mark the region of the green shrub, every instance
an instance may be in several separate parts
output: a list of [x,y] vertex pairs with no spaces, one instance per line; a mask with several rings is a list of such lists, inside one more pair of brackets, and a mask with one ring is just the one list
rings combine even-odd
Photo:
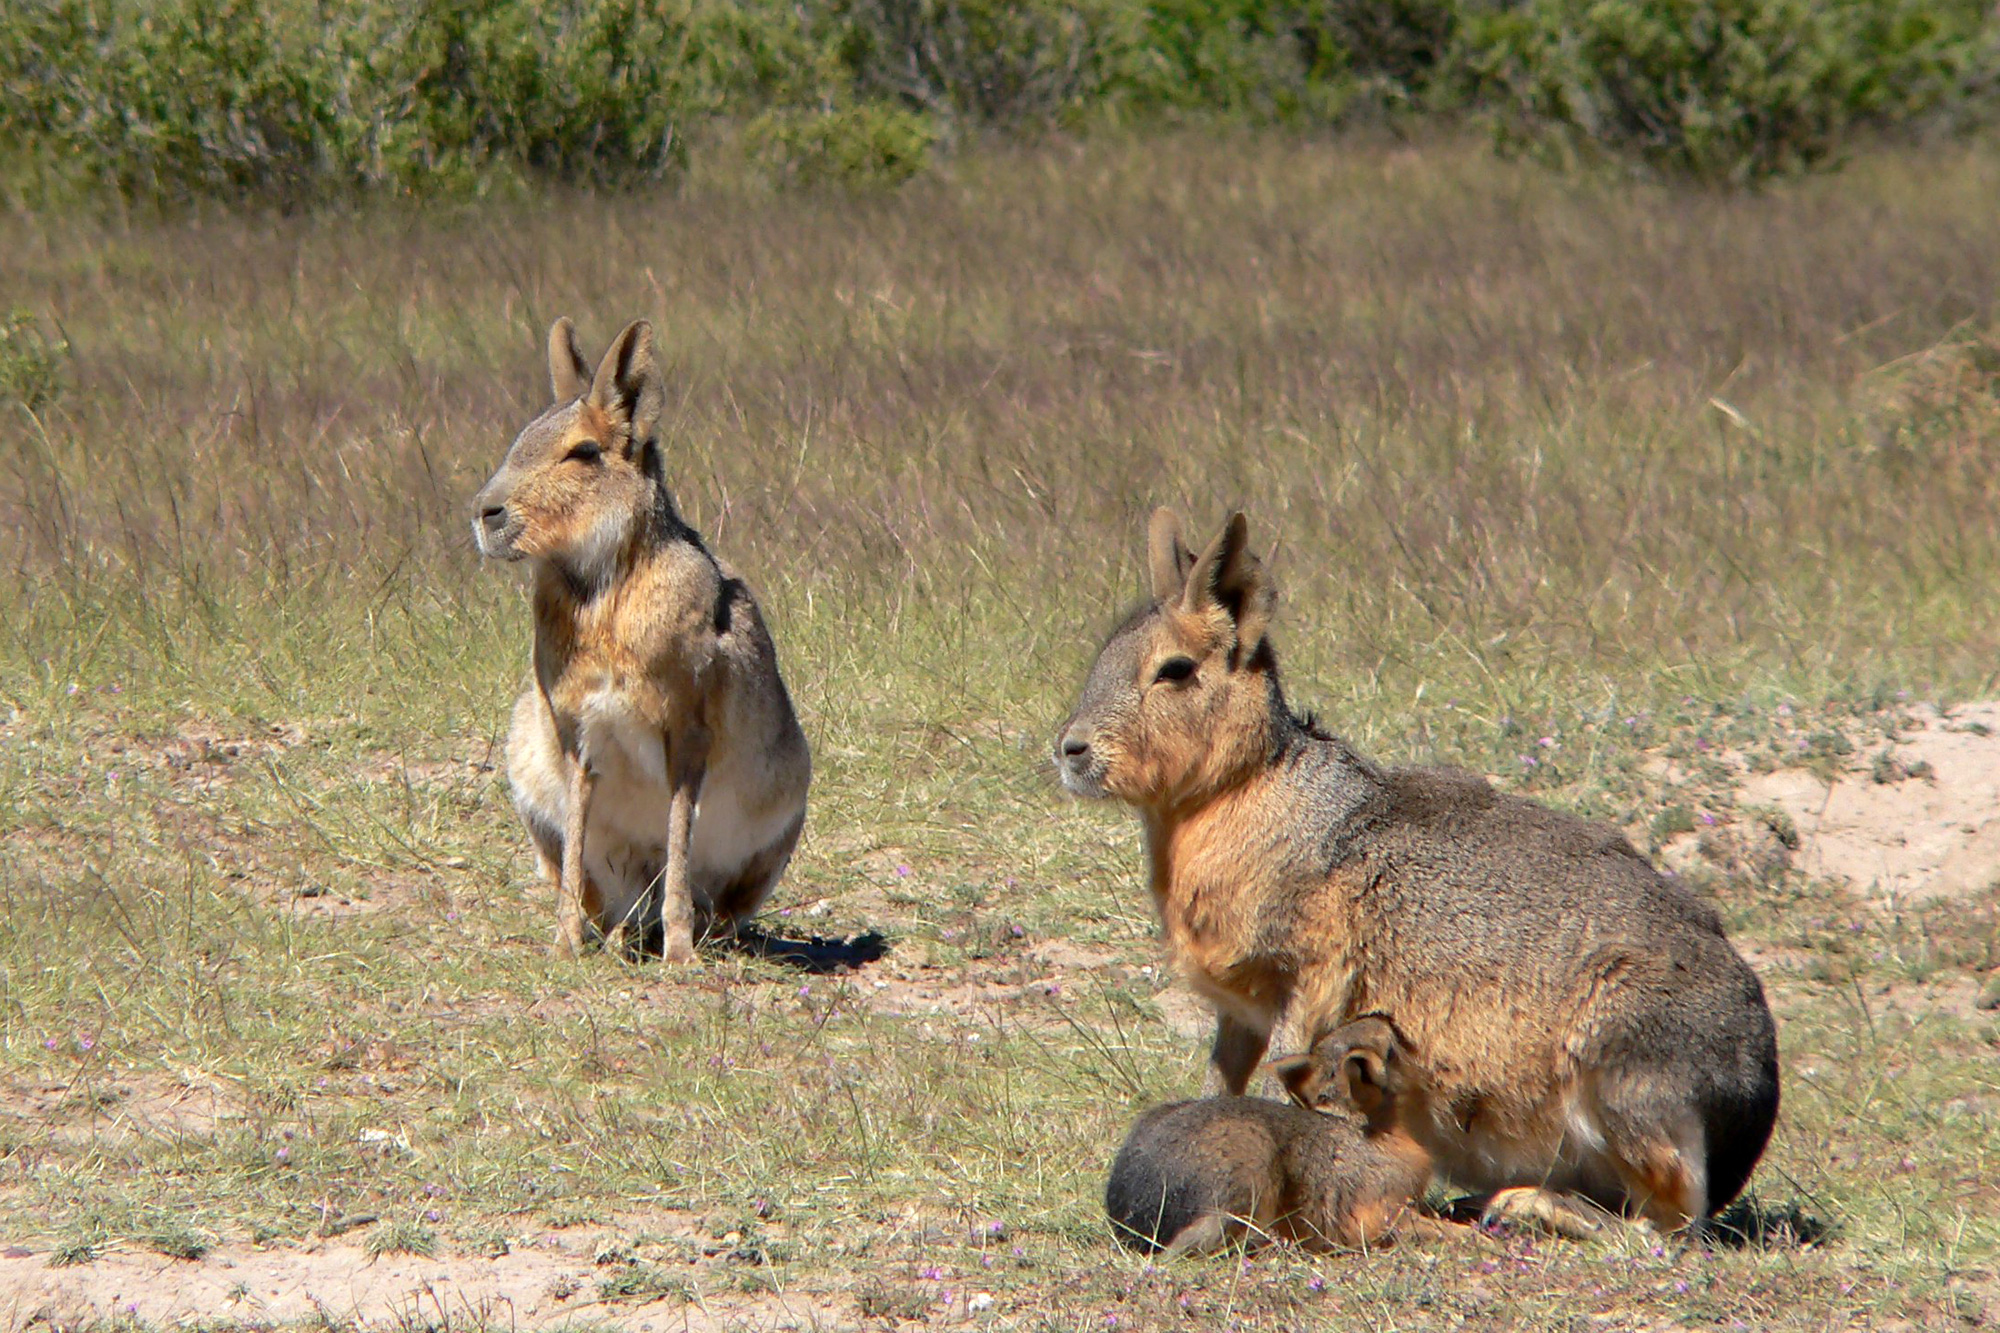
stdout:
[[1632,157],[1664,172],[1744,183],[1810,168],[1832,159],[1848,132],[1858,125],[1908,122],[1952,100],[1974,68],[1989,26],[1976,0],[1533,0],[1517,11],[1480,16],[1472,21],[1467,56],[1479,92],[1497,111],[1502,143],[1569,155],[1595,149]]
[[935,123],[925,114],[885,103],[871,103],[845,110],[772,110],[752,119],[745,134],[749,156],[778,182],[810,185],[830,183],[855,187],[886,186],[901,183],[925,168],[931,148],[939,136]]
[[585,184],[617,185],[670,177],[685,163],[687,125],[730,107],[747,89],[778,97],[813,67],[772,9],[696,0],[352,0],[327,6],[223,0],[29,0],[0,18],[0,130],[46,161],[78,163],[77,170],[128,198],[169,202],[204,195],[287,203],[385,186],[425,193],[477,186],[499,175],[526,174]]
[[15,402],[35,412],[59,398],[62,387],[62,367],[70,349],[64,338],[48,336],[31,312],[17,308],[0,317],[0,404]]
[[1119,87],[1141,34],[1141,7],[1129,0],[830,0],[823,26],[858,96],[867,100],[897,101],[949,123],[962,122],[1017,128],[1051,124],[1101,101]]
[[1312,0],[1301,6],[1297,25],[1308,70],[1322,78],[1337,70],[1357,77],[1397,100],[1411,100],[1425,92],[1449,64],[1465,4],[1460,0]]

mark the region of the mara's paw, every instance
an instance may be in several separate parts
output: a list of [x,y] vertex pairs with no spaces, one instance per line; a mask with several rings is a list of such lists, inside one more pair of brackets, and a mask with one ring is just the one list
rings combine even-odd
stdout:
[[1622,1225],[1621,1221],[1587,1200],[1537,1187],[1513,1187],[1498,1191],[1486,1200],[1479,1214],[1481,1223],[1501,1222],[1577,1241],[1594,1240],[1604,1236],[1610,1228]]
[[551,946],[551,952],[556,958],[572,959],[580,955],[584,947],[584,934],[581,920],[559,920]]
[[663,943],[662,956],[664,962],[679,965],[691,965],[699,960],[693,944],[691,934],[676,934],[670,933]]

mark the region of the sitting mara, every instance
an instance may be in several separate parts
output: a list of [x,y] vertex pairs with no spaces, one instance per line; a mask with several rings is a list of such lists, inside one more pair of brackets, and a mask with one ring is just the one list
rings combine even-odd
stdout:
[[516,805],[557,893],[557,949],[572,954],[592,935],[655,943],[668,961],[692,961],[696,932],[731,929],[755,912],[782,873],[803,829],[810,757],[750,588],[680,518],[665,482],[656,430],[665,397],[647,322],[626,327],[591,375],[568,319],[559,319],[548,334],[554,403],[526,426],[475,501],[474,532],[484,555],[533,565],[534,684],[516,701],[508,743],[508,770]]
[[1391,1236],[1430,1177],[1430,1159],[1410,1127],[1428,1117],[1428,1082],[1385,1018],[1371,1015],[1320,1038],[1308,1053],[1272,1063],[1297,1105],[1252,1097],[1218,1097],[1154,1107],[1137,1121],[1115,1160],[1106,1190],[1106,1208],[1118,1240],[1132,1248],[1180,1253],[1207,1251],[1230,1243],[1289,1239],[1314,1248],[1365,1248]]
[[1241,1093],[1281,1019],[1292,1032],[1317,1032],[1370,1012],[1390,1013],[1429,1069],[1434,1091],[1420,1137],[1443,1175],[1469,1188],[1497,1192],[1491,1210],[1548,1220],[1569,1194],[1676,1229],[1716,1211],[1739,1192],[1767,1143],[1780,1099],[1774,1026],[1758,979],[1729,943],[1713,908],[1657,872],[1619,832],[1493,789],[1481,778],[1452,770],[1379,767],[1287,706],[1268,634],[1276,599],[1237,514],[1197,559],[1182,543],[1173,515],[1160,510],[1149,531],[1152,596],[1104,644],[1055,749],[1061,779],[1075,794],[1125,800],[1141,814],[1151,890],[1172,961],[1218,1014],[1211,1080],[1229,1093]]

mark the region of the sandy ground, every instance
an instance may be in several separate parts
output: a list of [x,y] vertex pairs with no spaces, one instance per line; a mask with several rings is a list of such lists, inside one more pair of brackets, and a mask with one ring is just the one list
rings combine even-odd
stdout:
[[1962,706],[1944,714],[1928,709],[1915,711],[1912,724],[1889,749],[1895,762],[1878,774],[1871,754],[1830,784],[1799,768],[1749,776],[1739,790],[1739,805],[1764,805],[1783,810],[1794,822],[1801,840],[1792,864],[1810,876],[1845,879],[1862,892],[1891,901],[1959,896],[1983,890],[2000,880],[2000,701]]
[[550,1237],[546,1243],[492,1258],[422,1259],[407,1255],[369,1256],[356,1244],[326,1243],[305,1248],[221,1247],[195,1263],[142,1252],[107,1254],[84,1266],[49,1268],[46,1255],[11,1246],[0,1253],[0,1328],[62,1331],[98,1327],[121,1320],[166,1324],[221,1321],[248,1327],[295,1324],[330,1327],[353,1324],[393,1328],[471,1326],[532,1329],[603,1320],[640,1333],[856,1328],[851,1306],[835,1298],[805,1294],[748,1296],[691,1304],[678,1295],[643,1303],[626,1300],[607,1305],[596,1294],[603,1271],[570,1239]]

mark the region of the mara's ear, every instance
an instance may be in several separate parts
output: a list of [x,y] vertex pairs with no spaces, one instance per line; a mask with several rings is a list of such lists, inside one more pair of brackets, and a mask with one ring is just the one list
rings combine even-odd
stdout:
[[1236,627],[1236,648],[1231,660],[1236,666],[1247,662],[1261,644],[1275,608],[1276,595],[1259,559],[1249,550],[1247,520],[1240,511],[1232,514],[1222,530],[1194,563],[1186,579],[1182,605],[1193,613],[1218,604],[1228,613]]
[[574,323],[566,316],[557,319],[550,327],[547,346],[553,401],[566,403],[580,396],[588,386],[590,372],[577,342]]
[[1187,575],[1193,564],[1193,554],[1182,541],[1179,521],[1170,510],[1163,507],[1154,510],[1148,526],[1148,555],[1152,594],[1156,600],[1166,601],[1181,595],[1186,587]]
[[627,449],[634,454],[652,439],[664,406],[664,389],[654,356],[652,326],[646,320],[632,322],[614,341],[597,368],[586,401],[623,422],[629,429]]
[[1296,1103],[1307,1110],[1314,1109],[1313,1096],[1316,1091],[1316,1064],[1310,1055],[1298,1054],[1268,1061],[1266,1068],[1281,1084]]
[[1373,1114],[1383,1103],[1388,1096],[1385,1062],[1381,1053],[1367,1048],[1353,1048],[1346,1053],[1341,1066],[1351,1101],[1365,1114]]

